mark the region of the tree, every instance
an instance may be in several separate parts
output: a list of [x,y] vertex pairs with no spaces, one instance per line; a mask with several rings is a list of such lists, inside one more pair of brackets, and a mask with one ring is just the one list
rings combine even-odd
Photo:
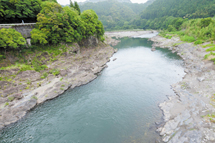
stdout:
[[75,0],[75,5],[74,7],[78,12],[80,16],[81,12],[78,4]]
[[70,7],[73,8],[74,8],[73,2],[70,0]]
[[26,44],[25,38],[21,35],[22,34],[18,32],[14,29],[9,28],[9,29],[2,28],[0,31],[0,47],[5,49],[6,51],[6,48],[13,48],[15,49],[21,46]]

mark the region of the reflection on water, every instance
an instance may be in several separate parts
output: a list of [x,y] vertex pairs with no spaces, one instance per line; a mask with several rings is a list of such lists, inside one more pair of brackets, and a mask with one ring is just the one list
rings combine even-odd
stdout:
[[28,114],[26,118],[1,132],[0,139],[2,143],[14,142],[39,143],[146,143],[155,142],[155,140],[160,138],[156,131],[155,122],[162,121],[162,114],[157,105],[166,99],[166,95],[174,95],[173,91],[170,89],[170,85],[180,80],[183,74],[182,62],[178,56],[165,49],[158,49],[154,52],[150,52],[152,43],[146,39],[134,38],[124,38],[120,44],[116,46],[119,50],[113,57],[118,59],[108,63],[108,66],[96,80],[86,85],[68,91],[63,95],[36,108]]

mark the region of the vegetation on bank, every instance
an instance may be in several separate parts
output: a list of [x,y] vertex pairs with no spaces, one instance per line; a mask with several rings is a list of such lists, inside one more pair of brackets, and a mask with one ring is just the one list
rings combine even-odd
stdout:
[[[0,36],[0,70],[5,70],[13,68],[17,68],[21,71],[31,70],[40,71],[47,69],[46,63],[55,61],[58,56],[66,52],[66,48],[59,43],[68,43],[67,45],[78,42],[91,36],[95,36],[102,41],[103,39],[104,31],[103,24],[99,21],[96,13],[92,10],[87,10],[80,13],[77,2],[73,3],[69,6],[63,7],[56,2],[49,1],[45,1],[41,3],[41,10],[37,17],[36,28],[31,31],[31,42],[32,46],[26,45],[26,41],[20,33],[15,30],[10,28],[6,29],[4,28],[0,29],[0,34],[4,36]],[[14,65],[13,65],[4,58],[10,56],[17,60]],[[40,59],[40,54],[44,54],[44,53],[48,55],[48,60]],[[58,71],[53,71],[53,74],[56,75]]]
[[32,22],[36,22],[37,16],[37,14],[41,11],[42,7],[41,6],[44,1],[49,1],[57,3],[57,1],[55,0],[0,0],[0,24],[11,23],[21,23],[22,21],[22,20],[27,23]]

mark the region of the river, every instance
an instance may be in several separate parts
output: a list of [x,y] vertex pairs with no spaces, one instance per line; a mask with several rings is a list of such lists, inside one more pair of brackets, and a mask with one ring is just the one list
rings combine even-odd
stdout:
[[3,143],[86,143],[153,143],[160,138],[159,134],[155,132],[156,128],[155,122],[162,122],[162,112],[157,105],[167,99],[167,95],[175,95],[171,89],[170,85],[175,83],[181,80],[184,74],[182,66],[183,62],[180,57],[168,50],[159,48],[154,52],[150,51],[152,43],[146,39],[142,38],[121,38],[122,41],[114,48],[118,48],[118,52],[111,59],[117,58],[116,62],[112,60],[108,64],[108,68],[104,69],[97,79],[86,85],[66,91],[64,94],[57,98],[40,105],[27,114],[25,118],[11,126],[4,129],[0,135],[0,142]]

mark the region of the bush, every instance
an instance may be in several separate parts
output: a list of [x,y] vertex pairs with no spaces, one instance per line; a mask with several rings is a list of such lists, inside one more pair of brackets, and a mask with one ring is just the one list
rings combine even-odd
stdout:
[[202,40],[198,40],[193,43],[196,45],[204,43]]
[[45,33],[38,29],[36,29],[34,28],[31,32],[31,40],[32,44],[40,44],[44,45],[44,44],[48,43],[46,39],[47,39],[47,37]]
[[9,29],[2,28],[0,31],[0,47],[3,48],[15,48],[15,49],[21,46],[26,44],[26,40],[25,39],[21,34],[22,33],[20,33],[14,29],[9,28]]
[[57,69],[52,69],[50,72],[55,76],[61,73],[60,72],[58,69]]
[[211,51],[215,51],[215,46],[213,47],[211,47],[205,50],[208,52]]
[[48,75],[48,73],[46,72],[42,74],[44,75],[41,76],[42,79],[45,79]]
[[187,42],[194,42],[195,40],[195,38],[191,36],[185,35],[182,37],[181,36],[181,40]]
[[201,28],[204,27],[210,26],[209,25],[212,21],[212,19],[210,17],[208,18],[201,19]]

